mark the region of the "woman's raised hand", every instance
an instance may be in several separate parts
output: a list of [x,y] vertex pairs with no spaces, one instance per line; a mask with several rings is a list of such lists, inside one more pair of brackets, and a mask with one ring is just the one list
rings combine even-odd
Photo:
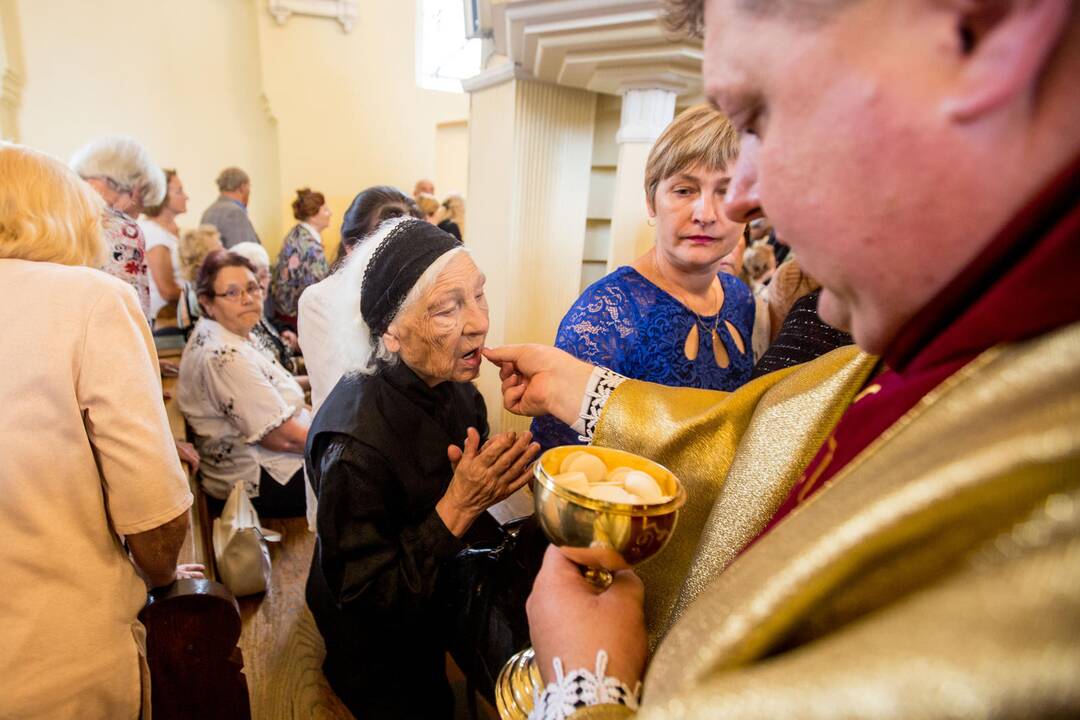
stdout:
[[526,484],[531,476],[530,464],[539,451],[539,445],[533,442],[531,433],[504,432],[490,438],[481,449],[479,434],[474,428],[469,428],[463,449],[459,453],[453,447],[447,452],[454,467],[454,475],[446,492],[436,505],[436,511],[452,534],[460,538],[482,512],[501,501]]
[[519,415],[536,416],[549,414],[569,425],[577,421],[586,386],[594,366],[554,347],[535,344],[523,344],[484,349],[484,354],[487,359],[500,367],[504,405],[509,411]]

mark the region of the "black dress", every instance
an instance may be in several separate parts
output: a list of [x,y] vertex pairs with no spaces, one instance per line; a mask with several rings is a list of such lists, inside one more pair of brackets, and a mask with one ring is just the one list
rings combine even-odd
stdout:
[[459,226],[456,223],[449,219],[445,219],[437,225],[438,228],[452,235],[461,242],[462,236]]
[[753,368],[752,379],[782,369],[810,361],[835,349],[853,343],[851,336],[826,324],[818,315],[817,306],[821,290],[817,290],[802,297],[793,304],[774,341]]
[[[306,457],[308,474],[318,497],[318,537],[307,586],[307,601],[328,649],[324,669],[331,686],[358,718],[450,718],[453,712],[453,697],[445,676],[445,651],[462,646],[459,552],[469,546],[495,547],[503,537],[496,523],[486,512],[479,517],[462,540],[450,533],[434,509],[453,477],[446,446],[463,444],[468,426],[477,427],[483,441],[489,433],[483,399],[471,383],[445,382],[431,389],[402,363],[368,376],[345,376],[328,396],[309,432]],[[518,631],[492,665],[525,639],[524,597],[533,575],[527,575],[514,615]],[[464,658],[458,665],[470,668],[478,664]]]

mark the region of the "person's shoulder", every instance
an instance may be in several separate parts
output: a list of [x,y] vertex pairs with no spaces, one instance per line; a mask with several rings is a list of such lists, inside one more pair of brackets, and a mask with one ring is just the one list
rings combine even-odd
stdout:
[[717,274],[722,287],[726,296],[747,302],[753,302],[753,294],[750,288],[739,278],[729,273],[721,272]]
[[146,218],[142,218],[137,221],[137,224],[143,233],[146,243],[146,250],[152,249],[153,247],[162,246],[170,247],[176,244],[176,239],[166,230],[153,221]]
[[76,304],[89,310],[98,298],[116,296],[121,299],[130,294],[132,302],[137,302],[137,296],[130,284],[98,269],[84,266],[74,266],[45,262],[33,262],[32,268],[34,283],[39,286],[48,286],[58,289],[58,296],[76,299]]
[[340,274],[334,273],[313,284],[307,286],[301,293],[299,300],[299,304],[315,305],[320,304],[335,293],[336,287],[340,280]]
[[636,284],[638,275],[630,266],[622,266],[589,285],[582,293],[575,305],[593,304],[597,302],[602,302],[606,304],[623,304],[630,301],[631,295],[630,288]]

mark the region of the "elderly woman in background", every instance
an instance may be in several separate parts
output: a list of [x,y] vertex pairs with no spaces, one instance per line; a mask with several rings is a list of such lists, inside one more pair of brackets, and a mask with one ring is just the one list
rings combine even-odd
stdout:
[[[556,346],[586,360],[632,378],[674,386],[734,390],[749,380],[754,360],[751,342],[755,311],[753,296],[745,284],[721,271],[721,262],[743,235],[744,227],[724,215],[724,197],[738,154],[738,135],[726,117],[704,104],[683,111],[656,141],[647,160],[644,188],[648,212],[656,224],[655,246],[628,266],[621,267],[590,286],[564,316],[556,338]],[[581,443],[581,428],[574,429],[547,415],[533,421],[533,432],[543,447]]]
[[324,194],[305,188],[297,191],[297,196],[292,205],[294,216],[298,221],[286,237],[279,253],[272,279],[271,294],[274,315],[273,320],[277,327],[295,332],[298,300],[307,287],[320,281],[329,275],[329,268],[322,245],[321,233],[329,224],[331,212],[325,201]]
[[[285,333],[280,333],[266,318],[264,304],[264,313],[251,332],[252,342],[277,362],[295,375],[298,382],[305,390],[309,390],[308,377],[297,374],[297,361],[292,344],[285,339]],[[256,276],[264,295],[269,292],[270,278],[270,265],[268,253],[262,245],[252,242],[243,242],[233,246],[230,251],[248,259],[256,269]]]
[[[0,143],[0,285],[9,301],[0,304],[0,324],[6,335],[0,349],[0,527],[0,570],[5,586],[0,606],[0,716],[15,718],[139,718],[141,704],[140,673],[144,631],[136,616],[146,603],[147,585],[168,585],[177,575],[176,559],[186,531],[192,497],[179,462],[165,412],[152,340],[134,289],[96,269],[107,249],[100,228],[103,200],[59,161],[26,148]],[[189,566],[179,569],[182,576],[199,575]]]
[[336,344],[331,337],[331,326],[334,318],[335,300],[342,293],[340,267],[348,255],[383,222],[392,218],[410,216],[422,220],[422,215],[415,202],[398,189],[390,186],[372,186],[357,194],[344,214],[341,230],[341,237],[333,274],[304,291],[298,304],[298,340],[303,353],[311,387],[312,408],[317,413],[323,401],[344,373],[343,360],[336,350]]
[[486,510],[511,495],[529,480],[529,464],[538,450],[529,433],[504,433],[489,439],[484,401],[470,381],[478,376],[488,324],[483,275],[456,239],[423,221],[403,218],[386,223],[351,256],[342,274],[350,314],[342,318],[347,373],[323,404],[311,429],[307,453],[308,472],[318,494],[318,543],[307,585],[307,600],[328,648],[324,669],[333,688],[358,718],[452,718],[452,697],[443,668],[453,623],[452,596],[455,554],[474,543],[487,544],[498,536],[498,526]]
[[236,483],[243,483],[257,510],[266,517],[287,517],[304,515],[303,452],[311,416],[304,402],[304,392],[293,375],[250,343],[252,330],[262,316],[262,288],[256,279],[254,266],[247,259],[235,253],[219,250],[208,255],[200,268],[196,288],[203,314],[191,334],[180,363],[178,403],[195,436],[195,443],[202,460],[201,473],[205,490],[211,497],[223,502]]
[[196,281],[199,270],[205,258],[214,251],[223,249],[220,233],[214,225],[204,224],[195,229],[185,231],[181,238],[178,251],[180,269],[183,280],[180,297],[177,303],[177,326],[184,330],[190,330],[201,315],[196,289]]
[[143,211],[146,216],[137,222],[144,233],[146,244],[146,256],[150,280],[150,316],[156,320],[163,309],[169,314],[175,316],[176,301],[180,298],[183,281],[179,259],[179,228],[175,217],[186,212],[188,196],[185,192],[181,180],[173,168],[164,170],[167,191],[161,203],[145,207]]
[[151,159],[145,148],[131,137],[112,136],[97,139],[80,148],[71,159],[70,166],[99,193],[107,206],[102,215],[102,225],[108,249],[101,269],[134,286],[144,315],[148,321],[152,321],[149,281],[146,259],[146,241],[136,221],[144,205],[157,205],[162,202],[166,191],[166,184],[163,172]]

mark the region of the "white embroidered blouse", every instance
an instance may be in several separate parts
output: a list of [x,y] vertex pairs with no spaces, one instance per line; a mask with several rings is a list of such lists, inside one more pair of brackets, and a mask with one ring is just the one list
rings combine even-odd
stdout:
[[291,374],[247,339],[234,334],[212,319],[204,317],[199,319],[186,346],[180,365],[177,402],[195,435],[194,441],[200,455],[204,489],[213,496],[224,500],[237,481],[247,481],[251,496],[257,496],[261,468],[283,486],[303,465],[303,454],[272,451],[258,444],[268,433],[292,418],[309,425],[312,416],[304,403],[304,392]]

